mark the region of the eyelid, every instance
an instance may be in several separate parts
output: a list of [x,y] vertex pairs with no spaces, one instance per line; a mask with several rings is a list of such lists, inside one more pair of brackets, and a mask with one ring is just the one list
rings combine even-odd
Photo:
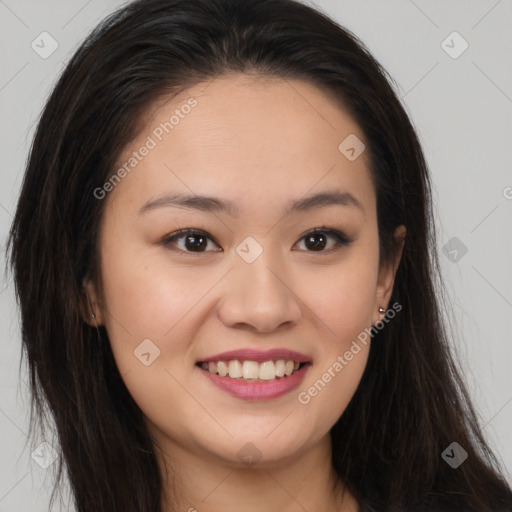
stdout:
[[323,226],[310,229],[306,231],[299,236],[299,240],[303,239],[307,235],[318,233],[326,233],[330,234],[334,236],[338,236],[342,239],[348,243],[354,241],[354,239],[349,237],[343,232],[338,228],[326,225],[321,225]]

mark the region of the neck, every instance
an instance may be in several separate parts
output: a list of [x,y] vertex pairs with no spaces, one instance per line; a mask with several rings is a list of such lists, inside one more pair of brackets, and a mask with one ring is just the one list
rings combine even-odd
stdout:
[[[304,510],[329,510],[335,512],[357,512],[357,501],[338,479],[331,462],[331,441],[328,434],[308,450],[290,460],[257,464],[253,467],[241,467],[229,461],[220,459],[211,454],[192,452],[166,438],[163,445],[160,439],[159,445],[162,450],[157,452],[164,480],[163,512],[185,511],[190,512],[224,512],[228,510],[242,510],[246,512],[274,511],[279,512],[304,512]],[[168,479],[163,467],[169,468]]]

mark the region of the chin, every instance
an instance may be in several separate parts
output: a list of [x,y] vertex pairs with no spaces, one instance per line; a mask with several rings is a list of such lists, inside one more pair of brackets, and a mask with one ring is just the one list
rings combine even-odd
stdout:
[[[221,458],[228,464],[243,467],[261,469],[275,467],[285,464],[290,461],[294,460],[307,450],[306,444],[307,440],[303,434],[299,437],[290,436],[290,434],[272,437],[272,432],[270,435],[261,433],[258,435],[238,435],[228,441],[225,451],[221,447],[215,450],[215,455]],[[273,429],[266,429],[265,432],[271,432]]]

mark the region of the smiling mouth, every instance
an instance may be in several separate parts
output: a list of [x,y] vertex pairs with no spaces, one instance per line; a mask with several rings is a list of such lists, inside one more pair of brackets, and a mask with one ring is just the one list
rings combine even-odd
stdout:
[[197,366],[210,373],[222,377],[226,377],[234,380],[252,382],[261,382],[284,379],[296,373],[306,366],[312,364],[308,362],[299,362],[292,360],[286,360],[282,359],[265,361],[261,363],[249,360],[240,360],[236,359],[227,361],[206,361],[198,362]]

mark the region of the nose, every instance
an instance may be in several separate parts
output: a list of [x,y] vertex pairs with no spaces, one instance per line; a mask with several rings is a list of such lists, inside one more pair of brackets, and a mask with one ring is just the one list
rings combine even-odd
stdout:
[[299,322],[302,316],[301,301],[294,290],[293,282],[290,282],[289,274],[283,270],[283,265],[277,264],[275,259],[264,251],[253,263],[248,263],[237,255],[234,259],[234,267],[225,278],[223,289],[223,294],[218,311],[219,318],[226,326],[236,328],[244,328],[259,333],[267,333],[272,332],[279,328],[291,327]]

